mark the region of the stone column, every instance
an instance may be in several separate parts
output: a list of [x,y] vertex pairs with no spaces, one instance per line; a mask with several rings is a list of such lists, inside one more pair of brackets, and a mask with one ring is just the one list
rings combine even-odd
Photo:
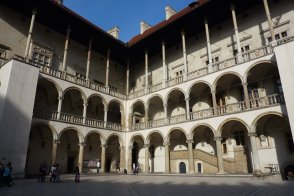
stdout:
[[217,153],[218,169],[218,174],[223,174],[224,172],[223,159],[223,155],[221,143],[222,138],[220,137],[215,137],[216,145]]
[[120,168],[122,173],[125,168],[126,170],[125,165],[125,147],[124,146],[120,146]]
[[106,106],[104,109],[104,125],[105,129],[107,125],[107,119],[108,121],[107,117],[108,113],[108,109]]
[[89,41],[88,53],[87,58],[86,74],[86,79],[89,83],[89,74],[90,70],[89,72],[90,68],[91,59],[92,45],[92,37]]
[[145,147],[145,173],[149,173],[149,154],[150,156],[149,148],[150,144],[147,144],[143,147]]
[[87,105],[89,104],[85,103],[83,105],[83,124],[86,124],[86,119],[87,109]]
[[256,138],[257,134],[254,132],[248,134],[250,138],[251,149],[252,153],[253,170],[253,174],[256,175],[260,174],[261,173],[261,169],[260,164],[259,157],[257,149]]
[[100,168],[101,173],[104,173],[105,171],[105,167],[106,153],[106,147],[108,146],[105,145],[101,145],[101,170]]
[[145,50],[145,93],[148,93],[148,50]]
[[248,92],[247,83],[244,83],[242,84],[243,86],[244,97],[245,101],[246,109],[249,109],[250,107],[250,103],[249,96]]
[[275,35],[274,30],[273,24],[269,8],[267,0],[263,0],[263,2],[264,6],[267,19],[270,33],[271,35],[272,41],[272,45],[275,45],[276,43]]
[[166,104],[162,105],[164,106],[164,112],[165,124],[168,124],[168,118],[167,109],[168,105]]
[[184,68],[185,73],[184,74],[184,80],[187,80],[188,76],[187,78],[188,74],[187,59],[186,47],[185,34],[185,33],[186,32],[182,31],[182,38],[183,52]]
[[71,30],[70,26],[68,26],[67,31],[65,43],[64,53],[63,57],[62,70],[64,72],[66,71],[66,67],[67,55],[68,51],[69,37]]
[[170,158],[169,145],[171,144],[167,143],[164,143],[165,153],[165,173],[170,173]]
[[148,108],[145,108],[145,125],[147,129],[148,126]]
[[132,152],[133,146],[129,146],[128,149],[128,172],[131,173],[132,171]]
[[25,59],[28,59],[29,51],[31,40],[33,29],[35,21],[36,13],[37,15],[37,11],[35,8],[32,12],[32,14],[30,26],[28,34],[28,35],[25,51],[25,56],[24,54]]
[[[62,107],[63,97],[62,95],[59,95],[58,100],[58,104],[57,115],[57,119],[60,119],[61,111]],[[62,94],[61,92],[60,94]]]
[[190,99],[189,98],[185,98],[186,104],[186,117],[188,121],[190,118],[190,110],[189,101]]
[[193,150],[193,146],[194,140],[187,140],[188,145],[189,157],[189,173],[191,174],[195,173],[194,161]]
[[58,140],[53,140],[52,155],[52,165],[56,164],[56,159],[57,151],[58,143],[60,143],[60,141]]
[[108,90],[109,90],[109,74],[110,60],[110,52],[111,52],[109,48],[108,48],[107,52],[107,56],[106,69],[106,80],[105,85]]
[[166,87],[167,81],[167,68],[166,61],[165,46],[165,42],[162,42],[162,55],[163,71],[163,87]]
[[211,51],[210,38],[209,32],[208,21],[206,18],[204,21],[205,26],[205,30],[207,43],[207,47],[208,61],[209,63],[208,68],[208,72],[212,72],[212,55]]
[[129,95],[129,68],[130,62],[128,59],[127,63],[127,67],[126,78],[126,95]]
[[83,167],[83,163],[84,149],[85,143],[80,143],[79,146],[79,151],[78,164],[80,171],[81,174],[82,172]]
[[217,107],[216,96],[216,92],[215,91],[211,91],[213,104],[214,115],[217,115],[218,114]]
[[239,63],[243,62],[242,55],[240,40],[239,38],[239,34],[237,22],[235,10],[235,5],[233,4],[231,4],[231,9],[233,22],[235,34],[237,47],[238,55],[237,53],[238,61]]

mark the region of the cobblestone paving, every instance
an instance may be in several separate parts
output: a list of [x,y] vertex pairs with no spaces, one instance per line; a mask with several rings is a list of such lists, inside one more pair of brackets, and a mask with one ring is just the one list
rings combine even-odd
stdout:
[[0,191],[0,196],[73,196],[77,195],[88,196],[96,195],[123,196],[170,196],[209,195],[213,196],[222,195],[226,196],[233,195],[241,196],[246,195],[254,195],[258,196],[262,195],[269,196],[294,196],[294,181],[271,181],[252,179],[249,177],[220,177],[186,176],[172,175],[166,176],[162,175],[137,175],[139,176],[127,175],[110,175],[88,176],[81,176],[81,183],[74,183],[74,177],[70,175],[62,176],[62,183],[52,183],[48,182],[42,183],[37,183],[36,180],[16,180],[15,185],[9,188],[2,188]]

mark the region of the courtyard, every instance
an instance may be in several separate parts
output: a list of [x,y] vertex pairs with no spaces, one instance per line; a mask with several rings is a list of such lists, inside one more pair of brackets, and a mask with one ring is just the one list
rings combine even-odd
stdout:
[[255,179],[249,176],[236,176],[232,177],[212,176],[200,176],[178,175],[149,175],[139,174],[138,176],[130,175],[92,175],[81,176],[81,183],[74,183],[74,175],[67,175],[61,176],[62,183],[50,183],[48,177],[46,183],[37,183],[37,179],[15,180],[15,185],[9,188],[2,188],[0,191],[0,196],[59,196],[68,195],[72,196],[79,195],[85,195],[89,196],[94,195],[125,196],[141,196],[150,195],[154,196],[161,195],[159,196],[196,195],[236,195],[240,196],[245,195],[261,195],[272,196],[276,195],[283,196],[287,196],[294,195],[293,181],[274,181]]

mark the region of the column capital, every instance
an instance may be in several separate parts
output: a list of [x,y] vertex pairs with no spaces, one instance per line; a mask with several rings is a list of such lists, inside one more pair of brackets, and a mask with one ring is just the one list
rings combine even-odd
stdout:
[[85,107],[88,106],[88,103],[83,103],[84,108]]
[[53,142],[53,144],[59,144],[60,143],[60,139],[54,139]]
[[63,100],[63,96],[58,96],[58,100]]
[[235,4],[233,3],[231,3],[230,6],[231,11],[235,11]]
[[119,149],[124,150],[125,148],[125,146],[119,146]]
[[35,8],[32,10],[32,14],[35,15],[38,13],[37,8]]
[[247,82],[243,82],[242,84],[243,86],[247,86],[249,84]]
[[204,17],[204,20],[203,20],[205,24],[208,24],[208,18],[206,17]]
[[168,104],[166,103],[163,104],[164,107],[168,107]]
[[108,146],[104,144],[99,147],[103,148],[107,148]]
[[128,146],[128,149],[131,150],[133,149],[133,146]]
[[150,144],[144,144],[144,148],[149,148],[150,146]]
[[222,139],[222,137],[221,136],[218,136],[214,137],[214,140],[217,141],[221,141]]
[[84,146],[82,147],[86,146],[86,143],[85,142],[82,142],[77,145],[82,146]]
[[183,36],[185,36],[185,31],[183,29],[181,32],[182,37]]
[[162,39],[161,45],[164,46],[166,45],[166,42],[163,40]]
[[164,142],[164,144],[163,142],[164,146],[168,145],[169,147],[170,143],[171,142]]
[[216,92],[217,91],[213,90],[212,89],[211,94],[216,94]]
[[192,143],[193,145],[194,141],[193,139],[189,139],[185,142],[188,143]]
[[145,55],[148,55],[148,50],[149,49],[145,48]]
[[185,98],[185,101],[190,101],[190,98]]
[[255,132],[252,132],[248,133],[248,136],[251,137],[256,137],[257,135],[257,133]]

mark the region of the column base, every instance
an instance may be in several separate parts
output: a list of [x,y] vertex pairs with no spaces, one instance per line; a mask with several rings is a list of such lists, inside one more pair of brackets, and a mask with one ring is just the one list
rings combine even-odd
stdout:
[[220,171],[215,174],[220,175],[222,175],[226,173],[224,171]]
[[253,172],[253,176],[261,176],[262,174],[261,170],[254,170]]

